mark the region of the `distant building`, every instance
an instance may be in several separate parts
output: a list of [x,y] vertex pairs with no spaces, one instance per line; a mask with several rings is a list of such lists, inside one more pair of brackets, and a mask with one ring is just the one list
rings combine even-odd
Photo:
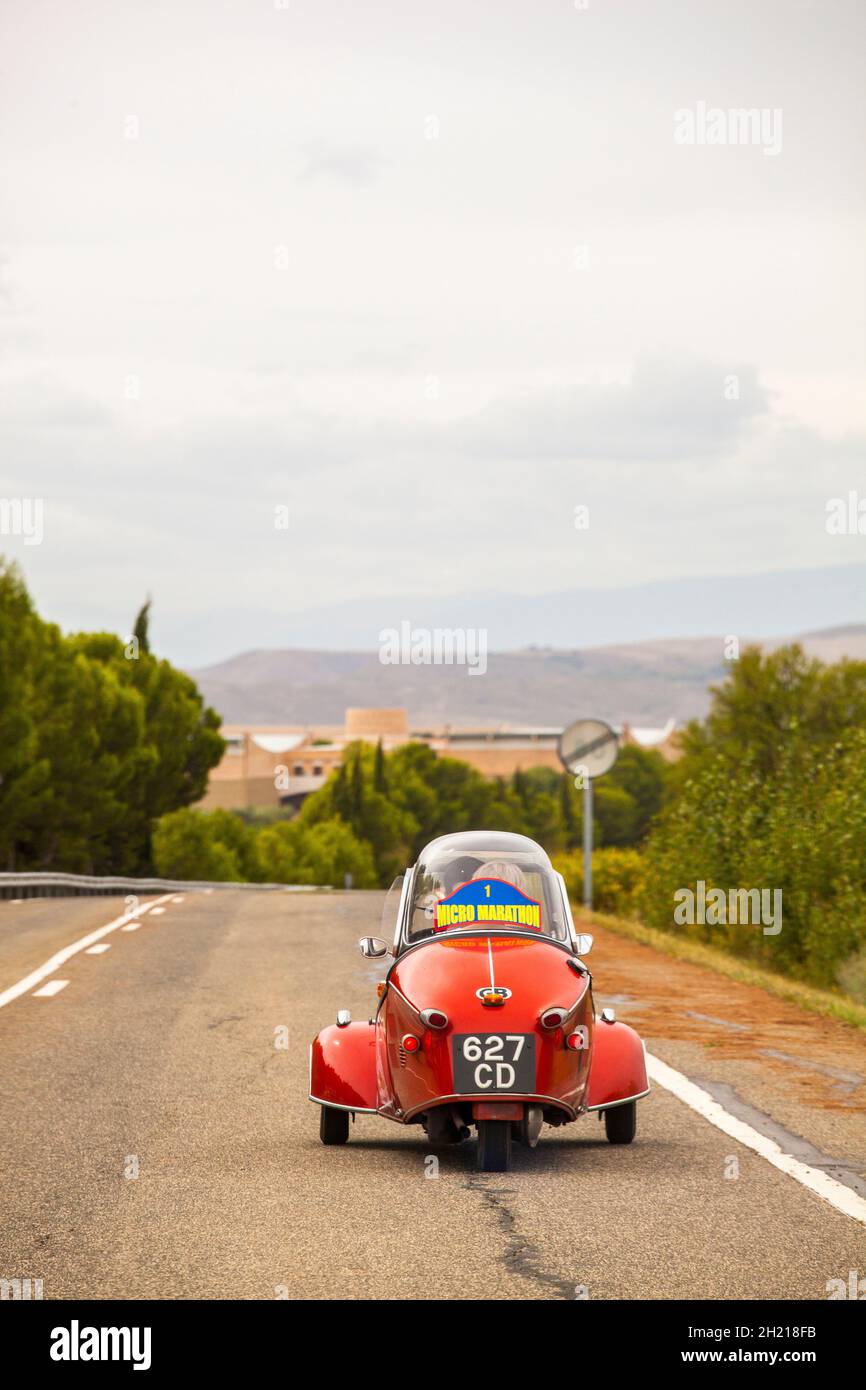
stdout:
[[[306,796],[320,787],[341,763],[346,746],[354,741],[381,742],[386,752],[408,741],[425,743],[440,755],[461,759],[487,777],[510,777],[515,771],[543,765],[561,771],[556,748],[561,729],[545,727],[451,728],[412,730],[406,710],[399,708],[349,708],[343,725],[265,726],[227,724],[221,729],[228,746],[220,763],[211,773],[207,791],[200,804],[201,808],[260,809],[300,804]],[[670,761],[677,756],[674,720],[660,729],[624,725],[619,731],[622,743],[657,749]]]

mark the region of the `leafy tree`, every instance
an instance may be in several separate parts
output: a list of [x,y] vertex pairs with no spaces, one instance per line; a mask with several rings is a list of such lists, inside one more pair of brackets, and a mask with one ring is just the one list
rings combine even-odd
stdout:
[[190,808],[185,808],[167,814],[160,819],[153,836],[154,863],[158,875],[163,878],[196,881],[235,882],[244,881],[238,853],[216,833],[217,827],[207,814]]
[[223,752],[218,715],[206,708],[192,679],[146,652],[129,661],[117,636],[101,633],[63,637],[58,628],[37,618],[17,571],[0,563],[0,861],[10,866],[97,872],[137,872],[150,866],[150,832],[157,816],[200,799],[206,788],[208,774]]
[[220,717],[206,705],[192,678],[147,652],[132,660],[126,658],[122,642],[110,633],[81,634],[68,640],[73,648],[114,673],[116,680],[139,697],[143,713],[142,750],[129,773],[127,792],[129,823],[135,826],[138,846],[137,867],[144,869],[148,862],[148,830],[153,821],[173,809],[197,803],[206,791],[210,769],[217,764],[226,746],[219,732]]
[[269,827],[261,831],[258,838],[258,856],[265,881],[343,886],[346,874],[351,874],[354,888],[376,887],[377,877],[371,846],[358,839],[349,827],[336,817],[309,824],[296,820]]
[[40,748],[39,731],[35,708],[34,678],[40,626],[17,567],[5,564],[0,557],[0,865],[12,872],[30,857],[35,828],[50,796],[50,764]]
[[559,810],[563,831],[564,846],[569,849],[579,842],[578,825],[578,817],[575,805],[575,791],[571,774],[563,773],[559,779]]
[[617,761],[609,773],[598,783],[598,787],[615,787],[627,793],[634,804],[632,835],[631,843],[636,843],[644,839],[654,819],[660,811],[664,801],[670,773],[670,766],[658,751],[633,745],[627,745],[620,750]]
[[748,754],[759,772],[772,778],[793,744],[802,749],[832,746],[842,729],[866,725],[866,662],[844,660],[828,666],[807,657],[797,643],[766,654],[757,647],[747,648],[732,666],[724,684],[711,688],[713,703],[705,723],[691,722],[680,738],[685,756],[675,767],[677,785],[691,775],[703,756],[708,760],[719,754],[734,764]]
[[703,881],[709,888],[781,891],[782,931],[765,936],[761,925],[701,922],[679,929],[817,983],[832,985],[848,962],[866,947],[866,733],[859,710],[866,712],[866,663],[847,662],[821,668],[794,646],[763,657],[750,652],[745,670],[734,668],[726,684],[717,690],[707,723],[689,730],[684,757],[676,768],[675,795],[659,817],[648,842],[644,913],[649,921],[667,927],[673,926],[674,893]]
[[350,827],[357,838],[366,842],[371,846],[379,882],[388,884],[404,865],[407,846],[417,827],[410,812],[401,805],[398,798],[387,797],[375,789],[373,784],[375,753],[360,741],[346,749],[341,769],[331,776],[321,789],[306,799],[301,809],[300,818],[304,825],[312,825],[325,820],[341,819]]
[[598,845],[622,847],[633,845],[638,838],[637,829],[637,809],[635,801],[627,791],[600,778],[593,786],[593,806],[594,816],[599,828]]

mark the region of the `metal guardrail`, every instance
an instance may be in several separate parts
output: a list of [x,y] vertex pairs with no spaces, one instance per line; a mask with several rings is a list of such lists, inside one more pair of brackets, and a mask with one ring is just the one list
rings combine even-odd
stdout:
[[[89,895],[126,895],[130,894],[234,890],[296,893],[322,891],[324,887],[316,885],[301,885],[168,880],[159,878],[141,878],[114,876],[94,876],[47,872],[35,873],[20,873],[2,872],[0,876],[0,899]],[[331,891],[328,885],[324,891]]]

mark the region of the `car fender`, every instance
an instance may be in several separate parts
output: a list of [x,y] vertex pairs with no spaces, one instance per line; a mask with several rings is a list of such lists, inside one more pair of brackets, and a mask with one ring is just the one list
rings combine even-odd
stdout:
[[588,1090],[587,1109],[598,1110],[645,1096],[649,1092],[644,1045],[636,1031],[622,1022],[609,1023],[598,1019],[593,1032],[593,1045]]
[[330,1025],[318,1034],[311,1045],[310,1062],[310,1099],[315,1102],[354,1111],[377,1112],[378,1106],[376,1048],[377,1028],[373,1022],[359,1021],[342,1026]]

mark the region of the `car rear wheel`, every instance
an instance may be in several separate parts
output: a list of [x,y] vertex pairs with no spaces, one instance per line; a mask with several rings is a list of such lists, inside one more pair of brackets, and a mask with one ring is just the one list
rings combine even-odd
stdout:
[[322,1104],[320,1108],[320,1138],[322,1143],[326,1145],[335,1145],[347,1143],[349,1135],[349,1112]]
[[617,1144],[630,1144],[636,1135],[636,1102],[632,1101],[605,1111],[604,1115],[606,1135],[610,1143]]
[[477,1125],[478,1133],[477,1161],[476,1166],[479,1171],[496,1172],[504,1172],[508,1170],[511,1150],[511,1122],[500,1120],[480,1120]]

